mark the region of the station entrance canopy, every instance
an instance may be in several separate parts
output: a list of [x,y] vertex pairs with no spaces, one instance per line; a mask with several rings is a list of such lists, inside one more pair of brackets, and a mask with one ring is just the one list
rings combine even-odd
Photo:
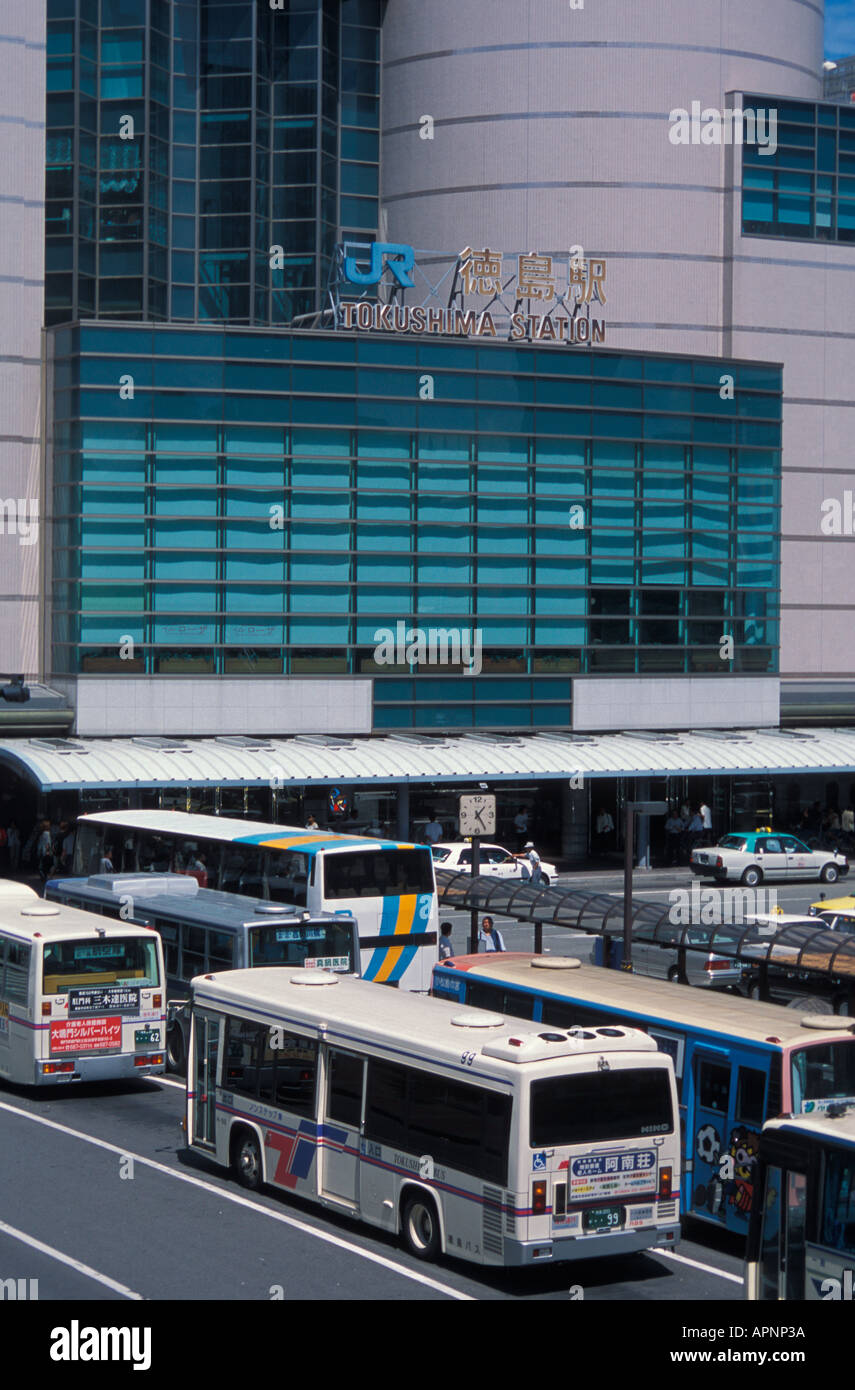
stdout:
[[226,736],[183,739],[153,736],[125,738],[0,738],[0,765],[41,791],[186,787],[277,787],[343,784],[355,786],[457,785],[485,780],[497,785],[528,779],[559,782],[568,779],[622,777],[855,772],[855,729],[768,729],[586,734],[543,733],[527,735],[467,734],[452,737],[400,734],[355,737],[305,734],[289,738]]

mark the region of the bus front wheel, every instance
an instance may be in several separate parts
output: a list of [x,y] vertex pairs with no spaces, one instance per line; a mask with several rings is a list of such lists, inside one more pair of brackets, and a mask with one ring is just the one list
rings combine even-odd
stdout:
[[260,1147],[257,1137],[251,1130],[242,1129],[232,1140],[232,1168],[239,1183],[248,1190],[257,1191],[262,1185],[262,1161]]
[[441,1251],[440,1232],[438,1215],[434,1201],[420,1192],[413,1192],[404,1201],[402,1220],[403,1234],[406,1247],[416,1258],[427,1261],[435,1260]]

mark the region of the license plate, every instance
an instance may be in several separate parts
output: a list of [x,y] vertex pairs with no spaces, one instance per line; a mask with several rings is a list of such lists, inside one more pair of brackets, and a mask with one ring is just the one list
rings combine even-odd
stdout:
[[585,1230],[594,1231],[614,1229],[620,1227],[623,1223],[623,1209],[618,1207],[605,1207],[588,1210],[584,1213],[583,1224]]
[[144,1046],[153,1044],[157,1045],[160,1041],[160,1034],[159,1029],[136,1029],[134,1035],[135,1045]]

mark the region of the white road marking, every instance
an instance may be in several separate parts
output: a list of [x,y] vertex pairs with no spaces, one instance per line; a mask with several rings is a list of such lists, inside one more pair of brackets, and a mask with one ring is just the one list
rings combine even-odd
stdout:
[[476,1301],[474,1297],[404,1266],[392,1260],[358,1246],[342,1238],[320,1230],[293,1217],[257,1204],[248,1198],[231,1192],[195,1176],[178,1172],[161,1163],[121,1147],[1,1101],[0,1109],[122,1157],[131,1157],[134,1161],[179,1182],[183,1182],[212,1194],[219,1200],[247,1208],[261,1215],[301,1231],[326,1243],[340,1248],[459,1301]]
[[684,1256],[672,1251],[656,1247],[648,1252],[692,1267],[717,1276],[743,1286],[744,1281],[742,1277],[738,1276]]
[[96,1270],[84,1263],[59,1251],[28,1234],[0,1221],[0,1232],[42,1253],[131,1300],[144,1301],[142,1295],[134,1291],[127,1286]]

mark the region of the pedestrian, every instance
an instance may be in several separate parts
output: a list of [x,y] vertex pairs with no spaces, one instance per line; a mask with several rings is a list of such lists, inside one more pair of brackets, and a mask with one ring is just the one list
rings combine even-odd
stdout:
[[493,918],[489,916],[485,916],[482,921],[482,927],[478,935],[479,952],[505,952],[505,947],[500,932],[495,928]]
[[531,840],[525,843],[523,854],[515,856],[524,861],[524,866],[533,887],[542,886],[542,876],[541,859]]
[[680,859],[680,843],[684,828],[684,823],[673,807],[665,823],[666,845],[666,853],[669,865],[673,866],[678,864]]
[[431,818],[428,822],[425,828],[425,839],[429,845],[433,845],[439,842],[443,836],[443,825],[437,820],[435,811],[431,811]]
[[14,820],[9,823],[7,830],[7,843],[9,862],[9,871],[14,874],[18,871],[20,859],[21,847],[21,840],[19,830]]
[[601,807],[596,817],[596,829],[597,847],[600,853],[604,853],[610,846],[610,839],[615,829],[613,819],[605,807]]
[[453,924],[447,921],[440,924],[440,929],[439,956],[440,960],[447,959],[453,955],[453,949],[451,941],[451,935]]
[[702,819],[704,839],[711,840],[712,836],[712,815],[711,810],[706,803],[702,803],[699,807],[699,813]]
[[54,857],[53,841],[51,835],[50,822],[47,818],[41,821],[41,827],[36,846],[36,860],[41,876],[46,879],[53,868]]
[[310,813],[305,823],[305,828],[309,830],[315,830],[319,829],[319,824],[314,815]]
[[98,874],[114,874],[114,867],[112,859],[112,846],[106,846],[104,852],[99,861]]
[[841,814],[841,827],[844,832],[848,834],[855,834],[855,811],[851,805],[848,805]]
[[60,866],[63,872],[70,872],[72,867],[74,846],[74,832],[67,821],[63,821],[60,826],[61,843],[60,848]]
[[529,815],[528,808],[521,806],[518,810],[517,814],[514,819],[514,828],[517,838],[517,851],[521,851],[528,835],[529,829]]

